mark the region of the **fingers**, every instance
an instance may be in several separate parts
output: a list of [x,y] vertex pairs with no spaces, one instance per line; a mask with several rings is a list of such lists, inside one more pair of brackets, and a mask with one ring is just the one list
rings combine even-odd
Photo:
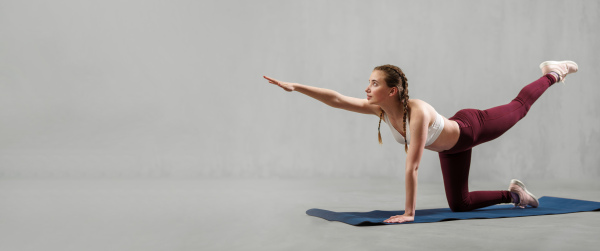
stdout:
[[397,223],[397,219],[398,220],[396,216],[393,216],[384,221],[384,223]]
[[271,78],[270,78],[266,76],[262,76],[266,79],[269,80],[269,83],[276,85],[284,89],[285,91],[292,92],[294,89],[290,83],[285,82],[281,81]]
[[263,77],[271,82],[271,83],[278,82],[277,80],[264,76]]
[[400,223],[407,222],[401,219],[390,219],[384,222],[387,223]]
[[266,79],[269,80],[269,83],[274,84],[280,86],[280,85],[279,81],[265,76],[262,76]]
[[384,221],[384,223],[402,223],[411,221],[413,220],[402,215],[396,215],[398,216],[393,216]]

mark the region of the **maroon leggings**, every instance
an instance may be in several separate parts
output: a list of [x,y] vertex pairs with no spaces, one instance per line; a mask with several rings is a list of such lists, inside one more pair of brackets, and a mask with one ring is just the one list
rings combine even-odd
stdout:
[[525,116],[532,105],[555,81],[552,75],[548,74],[524,87],[515,99],[507,104],[485,110],[465,109],[459,111],[449,119],[457,122],[460,128],[460,138],[453,148],[439,153],[440,160],[447,200],[452,211],[468,211],[501,203],[511,203],[510,191],[477,191],[469,192],[468,183],[472,148],[477,145],[495,139],[504,133]]

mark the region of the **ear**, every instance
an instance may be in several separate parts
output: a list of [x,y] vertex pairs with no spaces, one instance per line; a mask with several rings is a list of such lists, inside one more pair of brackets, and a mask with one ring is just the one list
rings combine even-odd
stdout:
[[389,96],[397,96],[399,91],[398,87],[392,87],[390,90]]

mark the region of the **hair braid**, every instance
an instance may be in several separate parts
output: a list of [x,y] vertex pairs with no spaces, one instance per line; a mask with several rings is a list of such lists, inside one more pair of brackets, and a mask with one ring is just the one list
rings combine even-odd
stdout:
[[382,142],[382,139],[380,131],[381,122],[383,118],[384,113],[383,109],[382,109],[379,116],[380,117],[378,129],[378,137],[379,143],[381,146]]
[[[385,81],[389,87],[394,87],[398,88],[399,98],[403,106],[404,111],[403,120],[403,130],[407,136],[406,124],[407,126],[407,118],[410,118],[410,107],[408,103],[409,99],[408,90],[408,85],[406,76],[400,68],[394,65],[386,64],[387,65],[378,66],[373,70],[378,70],[383,71],[386,75]],[[378,130],[378,135],[380,144],[382,144],[381,136],[380,131],[380,126],[384,113],[383,109],[380,114],[380,118]],[[408,150],[408,144],[405,135],[405,152],[409,151]]]
[[406,137],[405,138],[405,151],[407,154],[408,148],[408,144],[406,139],[408,135],[406,128],[407,121],[407,117],[410,118],[410,108],[408,105],[409,98],[407,85],[407,80],[404,74],[401,71],[400,77],[401,75],[402,81],[403,91],[400,96],[400,99],[403,105],[404,110],[403,121],[403,129],[405,133]]

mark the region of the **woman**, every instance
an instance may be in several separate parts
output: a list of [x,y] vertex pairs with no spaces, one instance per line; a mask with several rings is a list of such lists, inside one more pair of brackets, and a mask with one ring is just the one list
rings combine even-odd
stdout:
[[[515,99],[507,104],[485,110],[465,109],[458,111],[454,116],[447,119],[436,112],[432,106],[422,100],[409,99],[407,78],[399,67],[391,65],[383,65],[374,68],[365,91],[368,98],[362,99],[344,96],[332,90],[285,82],[264,76],[269,82],[278,86],[289,92],[297,91],[320,101],[330,106],[364,114],[373,114],[379,117],[379,128],[382,120],[389,126],[395,139],[404,145],[407,152],[405,174],[406,200],[404,214],[391,217],[383,222],[390,223],[414,222],[416,203],[417,179],[418,169],[424,149],[438,152],[441,165],[448,204],[453,211],[467,211],[502,203],[512,203],[521,208],[528,206],[537,207],[539,203],[536,197],[528,191],[523,183],[515,179],[511,180],[508,191],[480,191],[468,192],[468,179],[472,147],[499,137],[526,115],[531,106],[543,93],[547,88],[559,81],[564,82],[565,76],[578,71],[577,63],[570,61],[545,61],[540,66],[543,76],[523,88]],[[381,145],[381,134],[378,139]]]

